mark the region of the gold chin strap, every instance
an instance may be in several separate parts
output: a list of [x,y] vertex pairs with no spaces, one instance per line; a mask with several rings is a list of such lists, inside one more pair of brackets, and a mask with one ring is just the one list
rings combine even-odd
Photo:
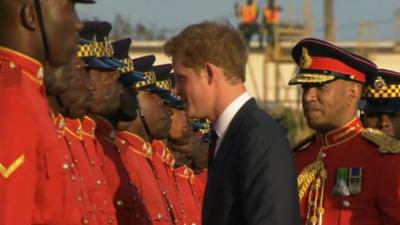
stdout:
[[323,219],[324,210],[323,206],[324,198],[324,189],[327,173],[321,160],[318,160],[305,167],[297,178],[299,193],[299,201],[301,202],[306,193],[308,192],[307,212],[306,225],[322,225]]

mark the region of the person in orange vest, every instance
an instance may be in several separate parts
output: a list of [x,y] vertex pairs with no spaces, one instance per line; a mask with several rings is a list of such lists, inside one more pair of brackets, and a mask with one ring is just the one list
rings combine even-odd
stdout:
[[271,46],[275,46],[275,28],[278,23],[279,23],[281,15],[281,7],[277,6],[275,6],[275,2],[273,0],[269,0],[267,4],[264,6],[263,11],[263,26],[267,33],[267,44]]
[[257,21],[259,13],[259,9],[257,4],[255,0],[247,0],[247,3],[239,6],[237,3],[235,6],[236,16],[239,20],[239,29],[242,33],[248,46],[251,40],[254,33],[255,33],[259,34],[259,38],[260,36],[261,38],[259,30],[259,25]]

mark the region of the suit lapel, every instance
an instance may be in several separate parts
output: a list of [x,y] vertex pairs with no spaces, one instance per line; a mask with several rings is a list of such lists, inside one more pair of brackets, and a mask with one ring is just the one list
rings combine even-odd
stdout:
[[220,186],[225,184],[218,183],[219,177],[223,176],[224,170],[226,169],[225,164],[226,159],[229,157],[229,150],[233,148],[233,143],[238,141],[237,138],[234,138],[236,133],[240,130],[241,124],[243,120],[248,114],[248,112],[257,107],[256,101],[252,98],[245,103],[236,114],[229,125],[226,133],[223,139],[215,157],[211,165],[208,169],[208,177],[204,202],[204,219],[209,218],[209,213],[211,213],[211,208],[214,204],[213,203],[218,191]]

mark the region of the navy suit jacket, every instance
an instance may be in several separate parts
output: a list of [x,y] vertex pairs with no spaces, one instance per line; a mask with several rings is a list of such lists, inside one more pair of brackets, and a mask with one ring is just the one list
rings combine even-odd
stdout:
[[234,117],[229,126],[216,155],[208,170],[208,179],[205,193],[202,217],[203,225],[300,225],[296,178],[294,166],[289,145],[282,127],[275,122],[270,116],[258,107],[254,99],[249,99],[241,108]]

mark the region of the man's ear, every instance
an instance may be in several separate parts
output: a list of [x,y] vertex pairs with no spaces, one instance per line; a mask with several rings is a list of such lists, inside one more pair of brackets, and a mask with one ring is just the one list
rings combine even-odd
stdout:
[[38,26],[38,22],[34,4],[33,1],[31,2],[26,2],[23,6],[21,10],[21,19],[22,23],[27,29],[31,30],[35,30]]
[[206,77],[208,81],[208,84],[212,84],[210,83],[215,82],[216,77],[217,67],[214,65],[210,63],[206,63],[205,66],[205,72],[207,77]]
[[358,103],[359,99],[361,98],[362,90],[362,85],[357,83],[350,83],[348,87],[349,89],[349,96],[348,94],[349,105],[353,105]]

